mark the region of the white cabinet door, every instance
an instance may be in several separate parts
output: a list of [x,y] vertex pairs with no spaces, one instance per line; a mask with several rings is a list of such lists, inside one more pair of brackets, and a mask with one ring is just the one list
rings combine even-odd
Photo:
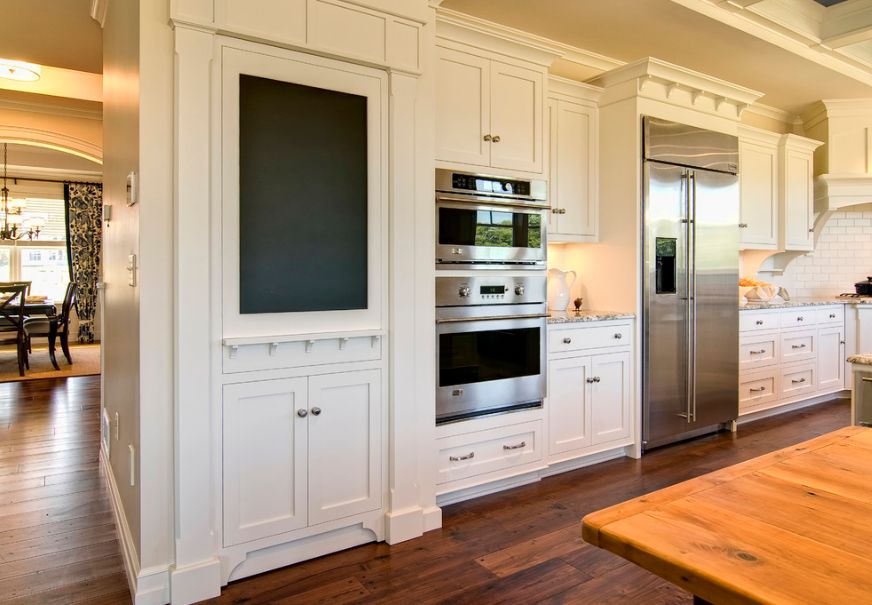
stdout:
[[298,410],[307,410],[307,379],[296,378],[229,385],[223,390],[223,473],[224,545],[228,546],[307,527],[307,419],[298,415]]
[[492,60],[490,78],[491,126],[490,133],[494,139],[491,145],[491,166],[498,168],[542,173],[543,165],[542,137],[543,127],[543,86],[544,78],[541,72]]
[[844,386],[845,356],[844,339],[844,328],[840,326],[820,328],[818,339],[818,390],[829,392],[840,391]]
[[490,134],[491,60],[445,48],[438,48],[436,95],[436,159],[483,166],[490,166],[491,143],[484,140],[485,135]]
[[594,445],[629,437],[630,433],[630,424],[629,405],[631,400],[630,357],[630,353],[613,353],[593,356],[591,364],[591,375],[593,382],[590,386],[590,397],[592,444]]
[[813,191],[813,157],[811,152],[784,147],[782,151],[782,179],[784,244],[785,250],[809,251],[813,249],[813,226],[814,222],[813,207],[814,198]]
[[309,523],[313,525],[380,508],[382,504],[381,441],[382,425],[381,380],[379,369],[314,376],[309,377]]
[[739,144],[740,168],[740,244],[745,248],[776,249],[778,242],[778,147],[774,144],[770,146],[741,140]]
[[550,142],[550,201],[552,208],[549,236],[554,242],[568,239],[560,236],[569,236],[568,241],[572,241],[573,237],[595,238],[597,231],[596,117],[596,108],[552,98],[549,102]]
[[591,367],[590,357],[579,357],[575,358],[548,361],[548,383],[549,457],[591,446],[590,409],[585,399],[590,387]]

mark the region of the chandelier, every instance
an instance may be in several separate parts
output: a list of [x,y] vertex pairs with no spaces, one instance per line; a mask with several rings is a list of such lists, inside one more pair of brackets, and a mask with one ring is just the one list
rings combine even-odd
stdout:
[[0,240],[18,240],[25,236],[32,240],[38,238],[40,231],[39,225],[29,227],[27,231],[23,230],[24,219],[23,212],[27,203],[23,200],[10,200],[7,184],[7,144],[3,142],[3,186],[0,190],[0,206],[2,206],[3,222],[0,232]]

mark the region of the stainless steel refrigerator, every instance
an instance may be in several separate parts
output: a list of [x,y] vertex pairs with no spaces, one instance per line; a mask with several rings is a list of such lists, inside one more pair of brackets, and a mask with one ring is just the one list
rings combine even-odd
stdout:
[[644,198],[643,353],[643,448],[647,449],[726,428],[738,417],[738,262],[739,231],[738,140],[733,136],[648,117],[643,119],[644,152],[643,167]]

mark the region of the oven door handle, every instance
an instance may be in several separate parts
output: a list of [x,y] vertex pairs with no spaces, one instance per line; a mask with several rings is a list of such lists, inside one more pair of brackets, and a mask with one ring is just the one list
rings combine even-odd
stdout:
[[445,202],[451,202],[460,203],[466,206],[473,205],[493,205],[497,209],[502,209],[506,207],[511,207],[526,208],[540,210],[549,210],[551,206],[547,203],[535,202],[527,202],[523,200],[515,198],[493,198],[476,196],[467,198],[451,196],[439,194],[436,197],[436,203]]
[[511,320],[528,319],[542,319],[550,316],[547,314],[521,314],[519,315],[482,316],[481,317],[459,318],[453,318],[437,319],[435,324],[444,324],[469,322],[486,321]]

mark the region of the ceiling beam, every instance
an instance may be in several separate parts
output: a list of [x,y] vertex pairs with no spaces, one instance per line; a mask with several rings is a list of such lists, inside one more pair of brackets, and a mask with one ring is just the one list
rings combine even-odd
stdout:
[[840,48],[872,39],[872,1],[850,4],[852,10],[834,11],[835,7],[828,9],[822,28],[821,43],[830,48]]
[[55,67],[42,65],[40,80],[29,82],[0,78],[0,89],[93,101],[102,102],[102,75],[93,73]]

